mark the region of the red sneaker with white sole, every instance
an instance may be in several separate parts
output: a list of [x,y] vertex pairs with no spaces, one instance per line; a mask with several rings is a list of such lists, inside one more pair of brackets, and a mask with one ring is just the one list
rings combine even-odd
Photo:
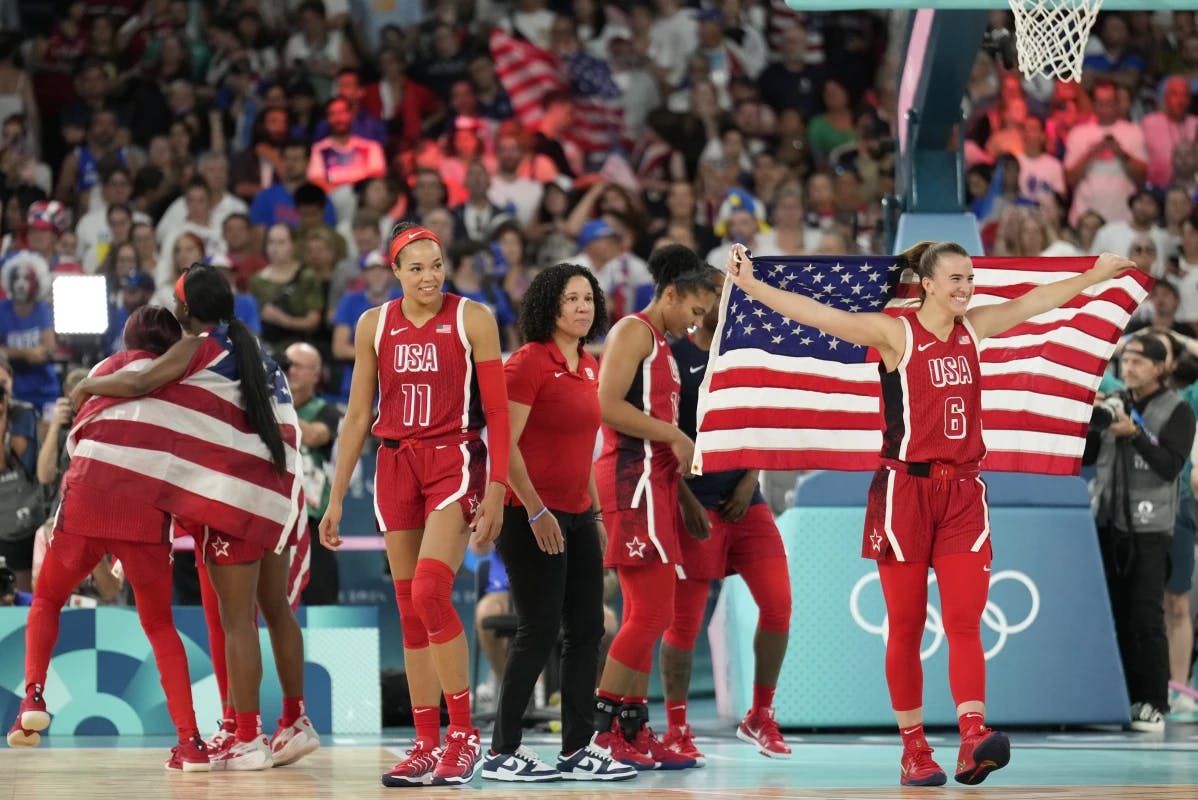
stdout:
[[43,696],[43,686],[35,684],[28,687],[26,697],[22,700],[14,723],[7,735],[7,741],[10,747],[37,747],[40,743],[40,733],[48,728],[51,720]]
[[774,707],[764,707],[749,710],[739,725],[736,732],[737,738],[756,745],[759,753],[772,758],[789,758],[792,752],[781,735],[780,729],[776,721]]

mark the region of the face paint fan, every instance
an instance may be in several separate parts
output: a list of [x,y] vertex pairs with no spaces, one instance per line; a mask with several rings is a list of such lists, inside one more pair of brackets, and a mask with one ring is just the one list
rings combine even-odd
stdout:
[[1008,0],[1015,19],[1017,53],[1020,71],[1027,76],[1042,74],[1064,81],[1081,81],[1086,42],[1101,6],[1103,0]]

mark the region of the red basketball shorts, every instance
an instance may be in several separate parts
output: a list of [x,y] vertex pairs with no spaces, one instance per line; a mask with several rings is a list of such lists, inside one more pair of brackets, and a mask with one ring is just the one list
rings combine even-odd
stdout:
[[485,490],[487,453],[485,445],[479,438],[468,441],[442,444],[417,442],[413,444],[402,443],[395,447],[385,443],[378,449],[375,478],[375,510],[377,527],[380,532],[421,529],[432,512],[459,502],[467,523],[473,518]]
[[737,522],[729,522],[723,519],[716,510],[706,509],[711,523],[710,537],[705,542],[694,539],[682,527],[679,533],[682,561],[687,579],[716,580],[741,571],[741,566],[755,560],[786,556],[780,533],[767,504],[757,503],[750,506],[743,518]]
[[93,568],[107,552],[119,560],[130,582],[149,583],[169,574],[171,559],[167,516],[155,507],[130,501],[84,484],[73,484],[66,487],[55,523],[54,535],[50,545],[57,557],[66,565],[78,569]]
[[885,467],[879,467],[870,485],[863,536],[862,554],[864,558],[927,564],[941,556],[980,551],[989,544],[990,530],[986,485],[979,475],[943,480],[915,476]]
[[639,496],[637,508],[619,509],[603,508],[605,526],[608,538],[605,560],[605,567],[638,566],[654,563],[681,563],[679,536],[683,526],[678,501],[678,474],[653,474],[649,479],[647,489]]

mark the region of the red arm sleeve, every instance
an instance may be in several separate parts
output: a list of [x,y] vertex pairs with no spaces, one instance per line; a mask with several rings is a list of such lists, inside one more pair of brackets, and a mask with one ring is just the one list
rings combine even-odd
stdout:
[[510,441],[510,425],[507,394],[502,360],[497,359],[476,364],[478,382],[485,415],[490,459],[490,470],[489,481],[506,483],[508,476]]

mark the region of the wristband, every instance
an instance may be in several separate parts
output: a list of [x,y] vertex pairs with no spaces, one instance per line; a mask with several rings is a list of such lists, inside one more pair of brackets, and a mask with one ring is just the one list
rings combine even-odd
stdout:
[[528,518],[528,522],[532,523],[538,520],[542,517],[548,512],[548,506],[543,506],[543,508],[536,514]]
[[604,519],[602,510],[592,511],[592,520],[595,522],[603,522],[603,518]]

